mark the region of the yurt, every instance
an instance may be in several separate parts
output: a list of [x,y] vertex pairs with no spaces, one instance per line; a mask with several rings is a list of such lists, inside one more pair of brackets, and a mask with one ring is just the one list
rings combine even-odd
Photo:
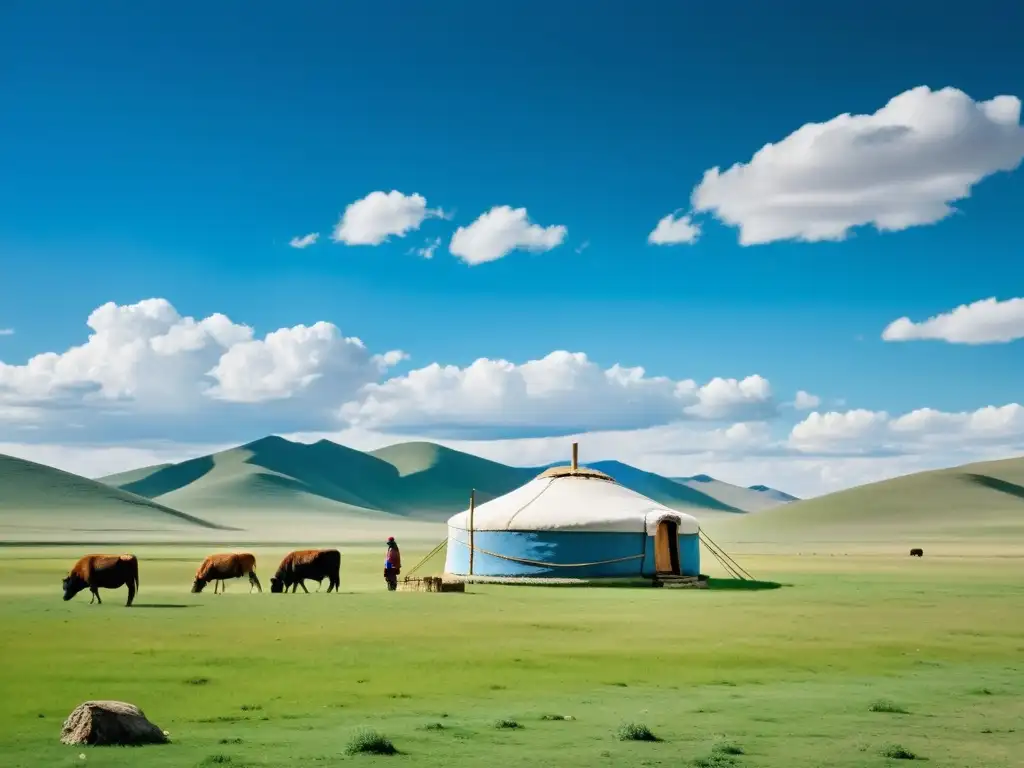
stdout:
[[445,572],[451,576],[508,579],[570,579],[574,580],[682,577],[700,575],[699,523],[694,517],[667,507],[619,484],[607,474],[578,466],[578,446],[574,442],[572,465],[550,468],[522,486],[502,496],[459,513],[449,519]]

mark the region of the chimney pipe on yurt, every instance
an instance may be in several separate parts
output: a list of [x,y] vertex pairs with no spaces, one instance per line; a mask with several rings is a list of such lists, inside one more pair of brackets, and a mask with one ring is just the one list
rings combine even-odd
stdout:
[[474,529],[475,493],[475,489],[472,489],[470,495],[469,518],[469,560],[468,575],[473,576],[474,545]]
[[572,446],[572,455],[571,470],[575,473],[578,469],[578,443],[573,441]]

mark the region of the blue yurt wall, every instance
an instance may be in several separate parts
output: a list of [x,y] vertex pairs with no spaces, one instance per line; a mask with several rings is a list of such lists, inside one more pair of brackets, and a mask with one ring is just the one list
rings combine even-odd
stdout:
[[[590,579],[636,577],[651,577],[664,568],[664,557],[659,563],[659,546],[668,553],[667,537],[675,536],[679,574],[695,577],[700,572],[699,523],[694,517],[664,506],[615,482],[605,474],[583,468],[554,468],[505,495],[449,518],[445,572],[459,576]],[[473,543],[472,571],[470,575],[470,539]]]

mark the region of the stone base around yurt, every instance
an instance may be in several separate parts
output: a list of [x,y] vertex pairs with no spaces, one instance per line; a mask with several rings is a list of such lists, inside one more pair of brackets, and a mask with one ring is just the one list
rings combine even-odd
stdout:
[[521,585],[530,586],[562,586],[624,588],[648,588],[652,587],[698,589],[708,588],[708,576],[703,574],[696,576],[684,576],[672,574],[664,574],[653,577],[617,577],[571,578],[511,576],[462,575],[446,573],[443,579],[463,582],[467,584]]
[[399,591],[438,592],[436,593],[449,592],[465,592],[465,582],[458,580],[432,576],[427,576],[419,578],[408,578],[399,582],[397,587]]
[[684,576],[673,574],[660,574],[654,577],[652,585],[656,587],[680,589],[703,589],[708,588],[709,576],[701,574],[697,576]]

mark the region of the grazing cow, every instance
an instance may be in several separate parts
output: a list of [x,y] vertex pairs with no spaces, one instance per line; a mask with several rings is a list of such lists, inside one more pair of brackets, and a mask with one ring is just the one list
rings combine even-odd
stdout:
[[910,551],[910,556],[923,557],[923,549],[919,548],[912,548]]
[[262,587],[255,573],[256,558],[250,553],[211,554],[203,562],[197,571],[191,592],[196,593],[201,593],[208,582],[215,582],[214,594],[217,594],[218,584],[222,593],[227,590],[223,580],[238,578],[247,574],[250,584],[250,594],[254,587],[262,593]]
[[69,601],[82,590],[88,588],[92,594],[90,605],[94,602],[102,604],[98,588],[116,589],[126,585],[128,589],[127,607],[131,606],[139,585],[138,566],[137,558],[131,554],[112,555],[92,554],[80,558],[62,581],[63,601]]
[[294,551],[285,556],[271,581],[271,593],[285,593],[290,585],[293,594],[300,585],[305,593],[309,593],[304,583],[307,579],[321,581],[325,578],[329,579],[328,593],[333,589],[336,593],[340,587],[340,552],[336,549],[304,550]]

